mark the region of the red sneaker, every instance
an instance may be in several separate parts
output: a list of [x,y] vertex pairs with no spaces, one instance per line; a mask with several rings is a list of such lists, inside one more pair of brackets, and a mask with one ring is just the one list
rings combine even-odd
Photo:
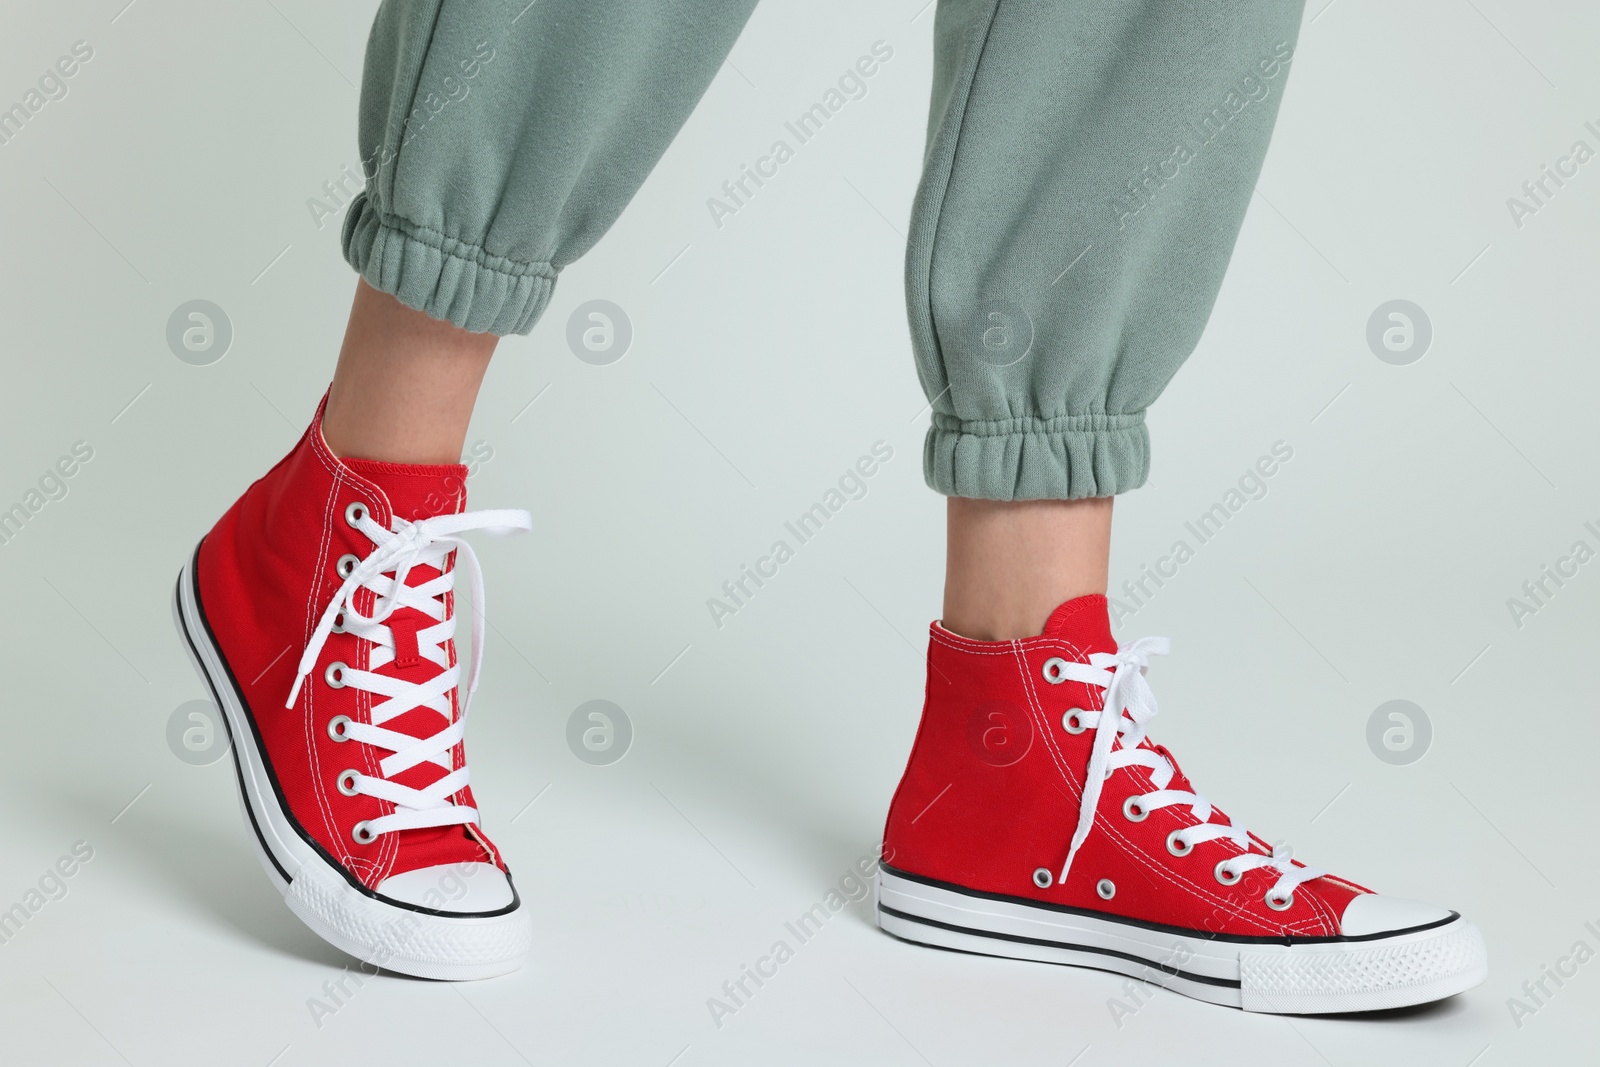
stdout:
[[[529,529],[527,511],[464,512],[464,466],[408,466],[335,458],[322,438],[320,412],[295,449],[241,497],[203,540],[179,579],[174,602],[180,631],[228,726],[245,814],[263,866],[296,915],[325,940],[362,960],[394,971],[437,979],[480,979],[516,970],[529,950],[532,929],[499,852],[480,829],[461,738],[483,648],[481,577],[475,555],[459,534],[471,529]],[[457,554],[466,561],[476,611],[466,701],[459,701],[453,589]]]
[[1039,638],[993,643],[968,640],[932,624],[927,699],[915,746],[889,811],[878,883],[878,925],[901,939],[978,953],[1083,966],[1121,973],[1210,1002],[1263,1012],[1318,1013],[1374,1010],[1433,1001],[1475,987],[1487,977],[1486,949],[1477,929],[1457,912],[1381,895],[1303,864],[1239,827],[1195,791],[1169,752],[1144,736],[1157,708],[1144,676],[1149,654],[1166,653],[1166,640],[1145,638],[1119,649],[1110,632],[1105,597],[1088,595],[1058,607]]

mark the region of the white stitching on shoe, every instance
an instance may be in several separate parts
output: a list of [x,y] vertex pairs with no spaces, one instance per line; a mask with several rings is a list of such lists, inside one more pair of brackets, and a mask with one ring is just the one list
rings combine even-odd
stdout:
[[[312,781],[312,792],[324,824],[324,841],[332,843],[343,866],[350,867],[355,858],[350,854],[348,844],[339,831],[325,790],[315,729],[318,713],[316,707],[316,689],[308,690],[306,711],[302,724],[302,735],[307,745]],[[323,524],[309,587],[312,593],[307,599],[302,641],[308,638],[314,627],[316,593],[324,581],[324,567],[331,551],[332,533],[329,510],[338,497],[341,481],[338,470],[333,470],[329,496],[323,507]],[[319,455],[319,461],[326,463]]]
[[1181,855],[1187,856],[1198,845],[1217,840],[1231,842],[1240,852],[1229,860],[1232,869],[1242,873],[1259,868],[1272,868],[1280,875],[1266,896],[1278,900],[1292,900],[1296,887],[1323,874],[1320,870],[1296,863],[1285,850],[1258,851],[1257,838],[1231,821],[1211,821],[1215,810],[1203,796],[1189,790],[1169,788],[1177,768],[1157,750],[1143,746],[1146,725],[1159,711],[1145,676],[1150,656],[1167,652],[1166,639],[1142,638],[1111,653],[1093,653],[1086,664],[1057,660],[1056,677],[1105,690],[1106,710],[1080,716],[1080,720],[1095,730],[1095,740],[1084,777],[1084,795],[1077,824],[1060,879],[1065,881],[1076,854],[1096,823],[1102,783],[1120,768],[1144,767],[1154,790],[1137,797],[1141,807],[1148,811],[1174,806],[1187,806],[1196,821],[1169,836],[1169,852],[1173,836],[1188,846]]
[[[366,514],[354,526],[376,546],[346,577],[327,605],[303,652],[286,706],[293,707],[331,632],[334,618],[344,616],[344,630],[371,645],[366,665],[380,668],[393,660],[396,639],[387,622],[395,610],[405,606],[436,621],[417,633],[420,654],[445,669],[426,682],[416,683],[366,670],[348,669],[343,672],[344,686],[388,698],[371,706],[367,721],[353,721],[344,728],[347,739],[391,753],[378,762],[379,775],[355,775],[354,792],[393,803],[393,811],[366,823],[374,838],[402,830],[477,823],[477,809],[452,802],[470,781],[464,761],[456,766],[468,707],[477,685],[484,642],[482,575],[473,549],[458,535],[472,529],[493,529],[507,532],[531,530],[532,518],[524,511],[505,510],[443,515],[414,522],[391,516],[388,530]],[[454,586],[455,570],[446,562],[453,553],[465,565],[471,583],[473,651],[466,696],[457,715],[455,693],[462,672],[452,653],[456,616],[445,611]],[[387,721],[424,706],[440,713],[448,725],[423,739],[384,728]],[[448,773],[422,790],[399,784],[393,777],[424,762],[435,763]],[[412,587],[406,579],[416,565],[437,568],[438,576]],[[375,597],[369,617],[356,604],[363,590]]]
[[[929,628],[930,641],[959,655],[1010,656],[1016,661],[1036,730],[1041,734],[1068,792],[1080,806],[1083,796],[1055,737],[1049,716],[1045,714],[1026,653],[1047,652],[1063,648],[1082,663],[1089,655],[1067,639],[1057,636],[1006,642],[1003,647],[995,647],[996,643],[974,642],[937,626]],[[1321,919],[1302,918],[1290,923],[1272,923],[1229,897],[1217,895],[1204,886],[1181,876],[1164,865],[1145,857],[1132,841],[1107,822],[1102,829],[1119,851],[1135,860],[1152,877],[1167,881],[1178,892],[1187,893],[1211,904],[1214,913],[1227,915],[1246,926],[1265,933],[1338,933],[1338,924],[1327,904],[1315,893],[1300,894],[1297,899],[1307,899]],[[1103,692],[1088,686],[1089,699],[1098,706],[1090,710],[1104,710]]]
[[[332,488],[324,507],[324,532],[313,577],[315,590],[327,578],[325,568],[332,551],[332,532],[339,525],[333,521],[339,498],[350,488],[368,501],[369,518],[376,507],[382,518],[392,522],[394,506],[380,486],[348,468],[328,448],[319,422],[307,431],[312,454],[331,476]],[[379,837],[377,854],[370,859],[357,856],[350,851],[351,842],[332,820],[330,801],[323,783],[325,776],[313,750],[313,786],[328,823],[327,839],[338,842],[340,861],[349,869],[368,872],[367,880],[374,884],[391,871],[399,856],[399,838]],[[309,642],[314,632],[315,605],[308,599],[306,625],[302,641]],[[379,770],[378,761],[367,745],[362,747],[362,762],[367,771]],[[357,692],[356,711],[370,715],[371,695]],[[363,670],[370,661],[364,644],[359,653]],[[314,737],[315,713],[306,722],[308,736]]]
[[[1177,876],[1165,866],[1147,858],[1131,840],[1107,823],[1104,829],[1118,850],[1144,868],[1148,874],[1172,884],[1175,891],[1188,893],[1211,903],[1214,911],[1229,914],[1242,923],[1266,933],[1277,933],[1284,927],[1268,924],[1260,917],[1236,904],[1229,898],[1213,894],[1204,887]],[[1015,653],[1018,671],[1028,697],[1030,709],[1066,787],[1077,803],[1082,804],[1082,793],[1048,724],[1023,645],[1017,642]],[[1084,657],[1084,653],[1067,641],[1057,638],[1074,656]],[[1100,701],[1099,711],[1104,709],[1103,696],[1090,689],[1090,701]],[[1049,647],[1041,643],[1033,649],[1042,652]]]

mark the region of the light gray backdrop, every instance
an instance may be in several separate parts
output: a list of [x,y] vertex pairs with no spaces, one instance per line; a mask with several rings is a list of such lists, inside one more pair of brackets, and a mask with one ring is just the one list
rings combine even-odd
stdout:
[[[609,238],[567,273],[535,334],[503,345],[471,431],[474,505],[532,508],[532,537],[482,541],[493,629],[470,743],[478,795],[537,918],[538,956],[519,976],[460,988],[387,977],[340,980],[347,962],[291,918],[250,855],[227,762],[183,706],[204,696],[169,626],[169,587],[195,541],[246,485],[292,445],[327,383],[352,288],[324,184],[359,168],[353,118],[371,0],[77,0],[0,8],[0,108],[22,101],[60,57],[93,52],[0,150],[0,316],[4,363],[0,507],[40,505],[0,552],[5,719],[0,755],[0,910],[21,903],[28,919],[0,945],[0,1026],[7,1062],[64,1064],[613,1063],[1135,1064],[1549,1063],[1592,1057],[1600,973],[1592,792],[1599,561],[1561,563],[1578,541],[1600,550],[1594,283],[1600,161],[1574,162],[1574,141],[1600,150],[1600,10],[1577,2],[1312,0],[1274,143],[1206,339],[1153,413],[1153,484],[1118,503],[1114,587],[1187,540],[1194,553],[1118,630],[1175,638],[1152,674],[1164,713],[1156,728],[1205,791],[1241,821],[1317,863],[1387,892],[1444,901],[1478,920],[1492,948],[1489,983],[1438,1008],[1375,1020],[1262,1018],[1126,988],[1110,975],[909,948],[875,932],[867,902],[847,907],[720,1027],[706,1005],[874,845],[920,709],[924,627],[939,611],[943,503],[921,485],[919,444],[926,422],[901,312],[900,249],[921,155],[933,16],[925,0],[769,2],[759,10],[696,114]],[[881,474],[719,630],[704,603],[880,439],[895,450]],[[734,217],[715,224],[705,202],[880,39],[894,59]],[[623,308],[634,336],[620,361],[591,366],[567,346],[568,317],[591,299]],[[222,308],[232,342],[209,366],[182,361],[168,342],[168,317],[192,299]],[[568,746],[569,717],[595,698],[620,706],[633,733],[593,765]],[[1280,441],[1293,457],[1203,545],[1187,528]],[[1390,300],[1412,302],[1390,343],[1369,344],[1369,319]],[[79,441],[93,456],[60,483],[42,476]],[[77,844],[93,856],[58,883],[46,873]],[[1570,572],[1534,601],[1522,589],[1548,565]],[[1527,996],[1545,965],[1577,973]]]

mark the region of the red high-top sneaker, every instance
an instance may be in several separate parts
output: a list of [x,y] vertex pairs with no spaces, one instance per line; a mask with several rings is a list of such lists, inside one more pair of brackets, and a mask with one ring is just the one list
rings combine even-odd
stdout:
[[1381,895],[1298,862],[1239,827],[1195,791],[1169,752],[1144,736],[1157,707],[1144,676],[1148,655],[1167,651],[1164,639],[1142,639],[1120,649],[1110,634],[1105,597],[1088,595],[1059,606],[1038,638],[993,643],[968,640],[932,624],[926,706],[913,751],[888,815],[878,889],[878,924],[905,940],[978,953],[1084,966],[1126,974],[1207,1001],[1263,1012],[1318,1013],[1376,1010],[1432,1001],[1472,988],[1487,977],[1486,948],[1475,926],[1451,910]]
[[[180,631],[228,726],[245,814],[263,866],[296,915],[325,940],[364,961],[395,971],[439,980],[484,978],[516,970],[529,950],[532,929],[499,852],[479,828],[461,737],[483,649],[481,577],[475,555],[459,534],[470,529],[530,529],[527,511],[462,512],[466,469],[459,466],[408,466],[335,458],[322,438],[320,412],[295,449],[241,497],[203,540],[179,579],[174,603]],[[467,700],[459,702],[453,586],[458,553],[468,566],[475,612]]]

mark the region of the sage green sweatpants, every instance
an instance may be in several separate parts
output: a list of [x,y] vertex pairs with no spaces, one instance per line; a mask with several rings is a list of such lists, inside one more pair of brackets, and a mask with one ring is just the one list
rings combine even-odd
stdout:
[[[1142,485],[1150,464],[1145,412],[1197,343],[1214,301],[1266,149],[1293,52],[1303,0],[938,0],[932,97],[924,171],[911,215],[905,270],[910,333],[920,380],[933,408],[923,461],[928,484],[944,494],[1000,499],[1104,497]],[[547,304],[560,270],[590,249],[618,217],[693,109],[739,35],[754,0],[384,0],[370,37],[362,86],[359,136],[368,185],[346,216],[345,256],[370,284],[431,315],[477,332],[528,333]],[[857,70],[863,77],[905,42],[880,41]],[[822,96],[821,113],[839,108],[856,86],[842,78],[838,93]]]

